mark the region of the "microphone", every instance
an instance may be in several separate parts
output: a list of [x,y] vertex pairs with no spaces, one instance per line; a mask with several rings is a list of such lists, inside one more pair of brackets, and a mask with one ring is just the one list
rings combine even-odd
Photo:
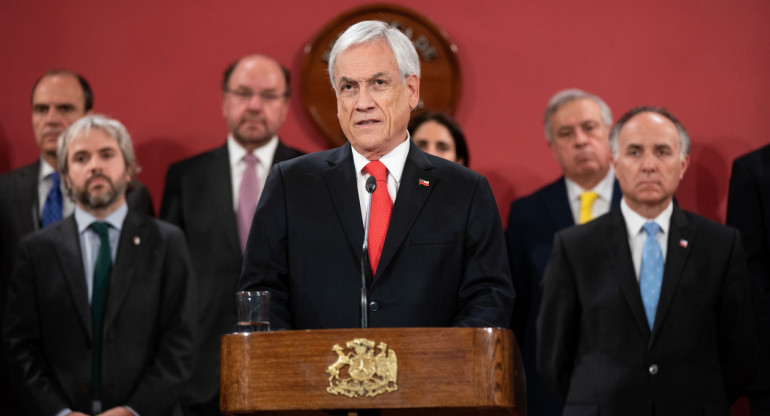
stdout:
[[366,276],[366,265],[365,258],[367,258],[369,224],[369,220],[371,209],[372,195],[376,188],[376,180],[374,176],[370,176],[367,180],[365,185],[365,189],[369,195],[369,201],[366,214],[364,236],[362,247],[361,262],[361,303],[360,307],[361,311],[361,328],[368,328],[368,294]]

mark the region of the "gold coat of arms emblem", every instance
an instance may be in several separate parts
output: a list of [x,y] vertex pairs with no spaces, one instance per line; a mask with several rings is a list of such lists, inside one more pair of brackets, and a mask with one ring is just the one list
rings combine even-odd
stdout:
[[397,383],[398,367],[396,353],[388,348],[386,343],[380,342],[375,349],[376,342],[363,338],[357,338],[345,343],[347,349],[353,351],[347,352],[339,344],[335,344],[331,350],[337,353],[338,357],[336,362],[329,366],[326,371],[329,375],[329,386],[326,391],[331,394],[342,395],[352,398],[361,397],[373,397],[383,393],[393,392],[398,389]]

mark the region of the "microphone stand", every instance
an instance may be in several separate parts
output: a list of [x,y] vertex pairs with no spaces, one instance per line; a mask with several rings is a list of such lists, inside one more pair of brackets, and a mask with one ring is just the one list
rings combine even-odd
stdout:
[[365,232],[362,246],[361,263],[361,302],[360,306],[361,316],[361,328],[368,328],[368,293],[366,277],[366,265],[364,259],[369,257],[367,256],[368,244],[369,220],[371,209],[371,205],[373,193],[376,188],[376,179],[371,175],[366,182],[365,188],[369,195],[369,202],[367,208],[365,223]]

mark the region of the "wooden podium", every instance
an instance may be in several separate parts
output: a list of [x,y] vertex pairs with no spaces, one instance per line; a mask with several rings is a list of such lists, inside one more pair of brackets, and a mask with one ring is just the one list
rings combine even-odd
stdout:
[[[229,334],[222,337],[221,345],[221,411],[227,414],[293,415],[500,415],[527,415],[524,373],[512,331],[505,329],[481,328],[370,328],[366,329],[307,330]],[[372,385],[392,389],[374,396],[352,397],[327,391],[352,385],[368,386],[362,393],[373,393]],[[365,376],[372,376],[372,380],[360,381]]]

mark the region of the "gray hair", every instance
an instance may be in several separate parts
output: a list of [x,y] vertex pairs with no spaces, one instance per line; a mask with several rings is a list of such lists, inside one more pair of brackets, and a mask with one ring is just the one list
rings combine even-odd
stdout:
[[83,117],[68,127],[60,136],[58,140],[57,149],[58,170],[63,174],[68,173],[68,163],[67,154],[70,143],[76,139],[89,133],[90,129],[95,128],[100,130],[116,140],[122,152],[125,163],[131,170],[132,174],[136,174],[140,169],[137,165],[131,138],[123,124],[117,120],[98,114],[91,114]]
[[639,114],[645,112],[650,112],[658,114],[668,119],[676,126],[678,133],[680,148],[680,160],[683,160],[690,152],[690,138],[685,128],[676,117],[663,107],[642,106],[638,106],[633,108],[623,115],[613,127],[610,133],[610,146],[613,158],[617,159],[619,150],[619,135],[621,130],[630,119]]
[[352,46],[383,39],[387,42],[397,61],[402,81],[413,74],[420,78],[420,62],[415,47],[408,37],[395,27],[381,21],[370,20],[357,23],[351,26],[338,38],[333,47],[330,54],[328,70],[333,90],[338,91],[335,84],[334,67],[338,55]]
[[555,94],[550,100],[545,111],[543,123],[546,137],[549,143],[553,142],[553,133],[551,129],[550,122],[551,117],[563,106],[570,102],[582,99],[591,99],[599,105],[601,118],[607,129],[612,125],[612,113],[608,105],[602,99],[597,96],[578,89],[566,89]]

